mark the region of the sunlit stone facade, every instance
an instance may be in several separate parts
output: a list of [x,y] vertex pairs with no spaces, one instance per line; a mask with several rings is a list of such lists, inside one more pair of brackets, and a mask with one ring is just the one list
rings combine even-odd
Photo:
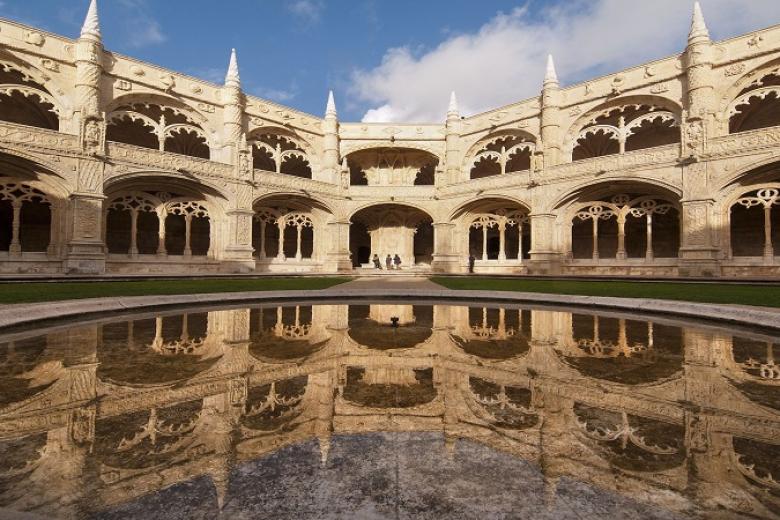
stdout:
[[405,271],[466,272],[469,255],[475,256],[477,273],[684,276],[780,276],[780,26],[720,42],[711,41],[700,9],[696,7],[689,39],[680,54],[576,85],[561,87],[551,58],[539,96],[481,114],[462,118],[454,93],[441,124],[376,124],[340,122],[332,94],[323,118],[243,94],[235,52],[223,85],[217,85],[109,52],[102,44],[97,8],[93,2],[79,38],[72,40],[5,20],[0,27],[0,273],[344,272],[369,266],[372,256],[400,255]]

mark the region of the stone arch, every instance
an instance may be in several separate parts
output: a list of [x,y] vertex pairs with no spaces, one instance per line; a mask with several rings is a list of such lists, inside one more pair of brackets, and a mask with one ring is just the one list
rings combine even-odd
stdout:
[[325,254],[327,224],[334,216],[328,206],[316,199],[298,194],[275,194],[264,196],[255,200],[253,207],[254,211],[252,241],[258,266],[263,269],[272,270],[278,266],[308,268],[323,261]]
[[[776,159],[752,165],[747,169],[743,169],[729,178],[719,192],[724,253],[727,259],[733,259],[737,257],[762,258],[762,264],[774,265],[779,261],[775,258],[780,252],[780,190],[780,160]],[[736,235],[740,236],[739,242],[735,243],[731,238]]]
[[430,151],[404,144],[403,146],[368,146],[345,153],[344,158],[350,173],[350,185],[395,186],[434,185],[436,172],[440,164],[440,158]]
[[207,120],[199,113],[183,102],[160,95],[126,95],[115,100],[108,106],[106,120],[107,124],[106,135],[107,140],[207,159],[210,159],[214,138],[209,133],[206,124]]
[[[741,121],[734,121],[735,116],[746,115],[745,110],[752,112],[750,104],[754,109],[763,104],[768,105],[772,110],[770,121],[780,125],[780,102],[778,98],[780,94],[780,59],[773,59],[756,67],[744,74],[726,89],[721,98],[720,112],[724,127],[722,133],[735,133],[732,123]],[[768,124],[766,125],[757,125],[756,129],[774,125]],[[745,128],[746,131],[754,128]]]
[[311,179],[314,171],[318,169],[319,165],[318,155],[310,142],[292,130],[274,126],[265,126],[253,129],[247,136],[247,141],[252,150],[253,162],[254,169],[269,171]]
[[644,258],[645,263],[652,263],[658,258],[677,258],[681,241],[680,207],[679,196],[657,186],[634,180],[630,182],[589,184],[569,193],[562,201],[559,207],[565,207],[560,218],[568,259],[589,259],[595,262],[605,259],[622,261],[633,258]]
[[401,263],[397,266],[393,262],[392,266],[405,269],[412,267],[428,268],[432,262],[434,241],[433,218],[427,211],[412,204],[391,202],[368,204],[354,210],[350,216],[350,248],[354,267],[374,267],[373,259],[382,260],[378,263],[385,268],[388,255],[392,258],[398,257]]
[[615,154],[681,142],[680,126],[682,117],[682,108],[675,102],[664,97],[639,95],[617,98],[596,107],[578,118],[569,129],[564,139],[564,154],[572,160],[577,160]]
[[19,65],[16,60],[5,60],[0,52],[0,118],[8,122],[58,131],[60,127],[60,119],[65,116],[61,100],[55,98],[46,86],[39,74],[31,73],[30,68]]
[[534,157],[537,140],[531,133],[520,130],[504,130],[489,134],[472,145],[465,157],[464,170],[469,171],[469,177],[473,179],[533,169]]
[[530,207],[508,197],[481,197],[463,204],[451,215],[451,220],[456,222],[456,235],[458,239],[458,255],[462,258],[474,259],[475,268],[480,269],[488,268],[493,269],[503,266],[518,265],[530,258],[531,238]]
[[27,253],[45,253],[48,258],[56,257],[62,249],[66,233],[64,219],[67,210],[69,190],[66,181],[60,175],[37,162],[35,157],[28,154],[15,154],[0,152],[0,252],[5,251],[10,259],[19,261],[36,260],[32,257],[28,257]]
[[112,179],[105,186],[106,200],[104,204],[104,235],[109,254],[128,255],[131,259],[141,255],[155,255],[162,260],[201,258],[214,257],[219,247],[220,234],[218,224],[224,214],[225,197],[221,193],[195,181],[167,176],[158,172],[146,172],[142,174]]

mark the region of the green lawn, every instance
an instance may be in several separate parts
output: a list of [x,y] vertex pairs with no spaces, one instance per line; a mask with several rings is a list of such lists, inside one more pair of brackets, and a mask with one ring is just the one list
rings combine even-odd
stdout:
[[293,278],[276,277],[256,279],[227,279],[124,281],[27,283],[0,283],[0,304],[25,303],[101,297],[188,294],[253,291],[288,290],[320,290],[349,281],[347,277],[317,278]]
[[509,291],[595,296],[646,298],[691,301],[693,302],[735,304],[775,307],[780,307],[780,286],[762,285],[736,285],[709,283],[642,282],[618,281],[586,281],[515,279],[472,277],[432,277],[433,281],[449,289],[468,290]]

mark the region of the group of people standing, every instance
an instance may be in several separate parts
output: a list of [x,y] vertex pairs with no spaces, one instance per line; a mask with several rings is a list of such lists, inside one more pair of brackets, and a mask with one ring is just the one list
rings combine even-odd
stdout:
[[[393,257],[389,254],[385,258],[386,270],[400,269],[401,264],[402,262],[400,256],[396,253]],[[378,255],[374,253],[372,260],[375,269],[382,269],[381,261]]]

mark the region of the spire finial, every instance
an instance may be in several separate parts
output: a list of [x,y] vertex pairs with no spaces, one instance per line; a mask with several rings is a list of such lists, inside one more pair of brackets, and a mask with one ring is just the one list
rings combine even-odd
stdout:
[[448,110],[448,116],[452,115],[457,117],[459,114],[459,108],[456,94],[453,90],[451,93]]
[[329,92],[325,115],[327,117],[331,116],[333,117],[337,117],[337,111],[335,101],[334,94],[331,89]]
[[236,50],[232,48],[231,55],[229,65],[226,76],[225,81],[225,85],[228,86],[240,87],[240,78],[237,60]]
[[689,36],[689,41],[699,38],[704,38],[709,39],[709,34],[700,4],[697,0],[694,4],[694,9],[690,33]]
[[547,61],[546,72],[544,80],[544,84],[553,83],[558,85],[558,79],[553,58],[552,54],[549,54]]
[[100,40],[101,36],[100,26],[97,5],[97,0],[91,0],[85,20],[81,30],[81,37],[91,37]]

